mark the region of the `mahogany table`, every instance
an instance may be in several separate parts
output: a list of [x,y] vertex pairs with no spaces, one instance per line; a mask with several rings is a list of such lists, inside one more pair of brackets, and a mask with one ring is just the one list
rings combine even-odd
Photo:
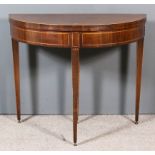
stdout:
[[141,81],[142,65],[143,53],[143,46],[145,29],[146,15],[142,14],[11,14],[9,17],[10,25],[12,40],[13,56],[14,62],[14,75],[15,79],[16,101],[17,118],[20,123],[20,87],[19,64],[19,42],[23,42],[28,44],[55,47],[71,48],[72,74],[73,100],[73,137],[74,145],[78,144],[77,143],[77,129],[79,106],[79,73],[80,69],[79,60],[79,56],[80,48],[101,48],[109,46],[124,45],[133,42],[137,42],[137,59],[136,92],[135,123],[138,124],[139,112],[140,97]]

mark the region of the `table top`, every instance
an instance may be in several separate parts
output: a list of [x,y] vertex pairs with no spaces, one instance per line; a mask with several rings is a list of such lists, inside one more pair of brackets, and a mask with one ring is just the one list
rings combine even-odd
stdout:
[[137,24],[137,25],[142,23],[146,21],[146,15],[144,14],[10,14],[9,19],[10,17],[10,22],[11,22],[16,25],[21,27],[33,29],[47,30],[60,31],[96,31],[103,30],[105,31],[110,29],[112,30],[116,30],[121,29],[127,27],[131,27]]
[[94,48],[99,47],[119,45],[125,44],[129,43],[134,42],[144,37],[145,31],[145,27],[146,15],[142,14],[10,14],[9,18],[11,34],[12,38],[18,41],[30,44],[36,45],[56,47],[71,47],[76,46],[84,48],[89,48],[93,47]]

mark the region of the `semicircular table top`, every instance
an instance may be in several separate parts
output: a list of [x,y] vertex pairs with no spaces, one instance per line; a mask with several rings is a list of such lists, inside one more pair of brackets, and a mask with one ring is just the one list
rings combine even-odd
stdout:
[[31,44],[38,45],[50,46],[59,47],[71,47],[73,38],[72,35],[73,32],[80,32],[80,47],[84,47],[84,48],[109,46],[118,45],[124,44],[136,41],[144,36],[145,27],[146,15],[142,14],[10,14],[9,18],[11,29],[11,34],[13,38],[19,41]]
[[[101,30],[118,29],[124,28],[126,26],[131,27],[135,25],[133,24],[139,24],[146,21],[146,14],[13,14],[11,15],[10,16],[10,21],[14,23],[19,26],[27,28],[38,29],[56,30],[63,31],[97,31]],[[39,25],[39,27],[36,26]]]

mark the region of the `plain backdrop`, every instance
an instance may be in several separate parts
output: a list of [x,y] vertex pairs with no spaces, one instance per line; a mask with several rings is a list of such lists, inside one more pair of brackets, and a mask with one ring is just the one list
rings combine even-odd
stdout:
[[[132,114],[135,110],[135,102],[136,56],[136,44],[133,43],[128,46],[98,49],[81,49],[80,54],[80,104],[80,114]],[[145,41],[143,70],[140,113],[155,113],[155,5],[0,5],[0,114],[15,114],[15,93],[14,88],[13,65],[10,32],[8,18],[8,14],[13,13],[138,13],[147,14],[146,32]],[[50,48],[35,46],[29,46],[20,42],[20,54],[21,96],[21,110],[23,114],[72,114],[72,89],[71,66],[71,62],[70,49]]]

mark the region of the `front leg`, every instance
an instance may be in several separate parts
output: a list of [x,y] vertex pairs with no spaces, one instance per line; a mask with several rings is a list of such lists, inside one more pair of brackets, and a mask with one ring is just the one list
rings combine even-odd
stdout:
[[138,40],[137,45],[137,70],[136,85],[136,102],[135,117],[135,123],[138,124],[139,116],[140,100],[141,83],[142,69],[143,52],[143,49],[144,39],[140,39],[142,40]]
[[79,77],[80,73],[79,75],[80,70],[79,57],[79,34],[78,32],[74,32],[73,34],[72,32],[72,46],[71,51],[72,67],[72,79],[73,95],[73,140],[75,147],[77,144],[77,126],[78,120],[79,104]]
[[12,44],[13,56],[14,68],[14,72],[15,88],[16,101],[16,105],[17,119],[19,123],[21,118],[20,113],[20,78],[19,63],[19,45],[18,41],[17,41],[13,39],[12,40]]
[[79,99],[79,49],[77,48],[72,48],[71,54],[72,58],[72,77],[73,93],[73,133],[74,139],[73,137],[74,145],[76,145],[77,141],[77,129],[78,115]]

